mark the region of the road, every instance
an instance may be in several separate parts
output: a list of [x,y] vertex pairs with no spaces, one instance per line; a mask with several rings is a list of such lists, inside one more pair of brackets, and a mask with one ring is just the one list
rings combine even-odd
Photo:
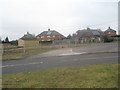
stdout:
[[[100,45],[102,46],[97,45],[93,47],[90,46],[84,47],[71,48],[62,50],[54,51],[46,53],[41,55],[37,55],[30,57],[25,58],[23,59],[17,60],[3,61],[3,63],[1,64],[3,64],[1,68],[2,68],[2,74],[6,74],[22,72],[28,71],[39,70],[52,68],[61,67],[73,66],[80,65],[98,64],[102,63],[117,62],[118,62],[118,52],[115,50],[117,50],[115,46],[117,45],[115,44],[110,44],[110,46],[108,45],[110,47],[108,47],[104,44],[106,46]],[[103,48],[106,47],[108,48]],[[98,53],[101,52],[103,53]],[[101,48],[98,48],[99,47]],[[98,50],[99,49],[101,50]]]

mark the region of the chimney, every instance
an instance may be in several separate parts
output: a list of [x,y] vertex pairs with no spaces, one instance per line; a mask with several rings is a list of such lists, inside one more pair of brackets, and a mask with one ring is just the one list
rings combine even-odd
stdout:
[[108,29],[111,29],[109,26]]
[[29,32],[26,33],[29,34]]
[[90,30],[89,26],[88,28],[87,26],[87,30]]
[[50,28],[47,30],[50,31]]

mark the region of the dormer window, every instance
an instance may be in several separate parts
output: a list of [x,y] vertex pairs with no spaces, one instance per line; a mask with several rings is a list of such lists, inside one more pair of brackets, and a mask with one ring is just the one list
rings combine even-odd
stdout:
[[49,31],[48,30],[47,35],[49,35],[53,32]]
[[50,35],[52,32],[51,33],[50,29],[48,29],[47,35]]

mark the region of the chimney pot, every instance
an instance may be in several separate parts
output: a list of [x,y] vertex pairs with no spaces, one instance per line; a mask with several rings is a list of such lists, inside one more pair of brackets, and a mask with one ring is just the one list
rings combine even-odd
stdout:
[[90,30],[89,26],[88,28],[87,26],[87,30]]
[[47,30],[50,31],[50,28]]

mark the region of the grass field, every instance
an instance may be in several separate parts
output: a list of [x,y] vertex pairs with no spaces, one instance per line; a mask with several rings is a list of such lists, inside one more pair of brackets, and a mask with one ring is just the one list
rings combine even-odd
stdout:
[[[6,60],[17,59],[24,58],[25,57],[34,55],[39,54],[53,50],[63,48],[67,48],[82,47],[92,45],[99,44],[97,45],[101,44],[105,44],[103,43],[91,43],[89,44],[71,44],[57,45],[53,46],[55,45],[51,46],[53,45],[49,46],[44,46],[40,47],[42,46],[36,47],[34,47],[30,48],[32,47],[28,48],[26,46],[25,50],[24,48],[19,49],[21,48],[10,49],[10,51],[8,48],[7,53],[3,53],[1,58],[0,56],[1,59],[2,57],[2,60]],[[11,48],[13,48],[13,46],[8,47]],[[116,43],[115,41],[114,43]]]
[[[81,47],[90,45],[92,44],[65,44],[63,45],[59,45],[51,46],[47,46],[39,47],[41,46],[37,47],[39,46],[35,47],[26,47],[25,49],[23,48],[19,49],[21,48],[15,48],[13,47],[15,46],[2,47],[5,48],[13,48],[15,49],[6,49],[7,51],[6,52],[8,53],[3,53],[2,58],[4,60],[16,59],[25,58],[23,57],[34,55],[39,54],[53,50],[63,48],[68,48]],[[93,43],[96,44],[103,44],[101,43]]]
[[9,53],[4,53],[2,56],[3,61],[4,60],[17,59],[24,58],[24,57],[38,54],[46,52],[57,49],[58,48],[52,47],[41,47],[43,48],[39,47],[36,47],[32,48],[26,48],[25,51],[25,53],[23,49],[21,50],[17,49],[13,50]]
[[76,66],[60,68],[51,69],[35,71],[26,72],[13,74],[3,75],[3,88],[118,88],[118,64],[116,63],[110,63],[106,64],[98,64],[94,65]]

